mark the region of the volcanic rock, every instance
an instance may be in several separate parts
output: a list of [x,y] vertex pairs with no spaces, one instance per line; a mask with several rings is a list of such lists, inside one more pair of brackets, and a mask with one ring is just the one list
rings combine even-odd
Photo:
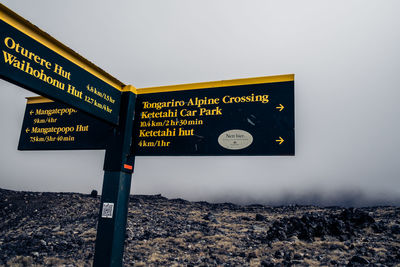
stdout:
[[[124,266],[317,266],[321,265],[354,266],[370,265],[375,266],[395,266],[400,264],[400,207],[372,207],[355,209],[336,207],[324,208],[312,206],[288,206],[274,207],[259,205],[242,206],[229,203],[190,202],[182,199],[168,199],[160,195],[148,196],[135,195],[130,197],[125,245]],[[93,262],[94,246],[100,199],[89,194],[18,192],[0,189],[0,266],[91,266]]]
[[96,198],[98,194],[97,190],[92,190],[90,196],[94,198]]

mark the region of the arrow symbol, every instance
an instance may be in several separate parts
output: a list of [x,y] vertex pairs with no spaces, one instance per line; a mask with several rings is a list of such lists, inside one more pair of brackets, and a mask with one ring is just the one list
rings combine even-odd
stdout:
[[33,115],[34,111],[32,109],[30,112],[30,115]]
[[279,137],[279,139],[278,140],[274,140],[279,143],[280,146],[284,141],[285,140],[281,138],[283,137]]
[[278,104],[280,105],[275,108],[280,110],[278,111],[282,111],[284,108],[284,106],[282,104]]
[[26,131],[27,134],[29,131],[30,131],[28,127],[25,131]]

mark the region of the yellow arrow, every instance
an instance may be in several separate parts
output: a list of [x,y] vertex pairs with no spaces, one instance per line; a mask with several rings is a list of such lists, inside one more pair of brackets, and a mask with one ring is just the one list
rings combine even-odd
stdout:
[[284,141],[285,140],[281,138],[283,137],[279,137],[279,139],[274,141],[279,142],[279,145],[281,145]]
[[27,133],[30,131],[28,127],[26,130],[26,134]]
[[284,108],[284,106],[282,104],[278,104],[280,105],[275,108],[280,110],[278,111],[282,111]]

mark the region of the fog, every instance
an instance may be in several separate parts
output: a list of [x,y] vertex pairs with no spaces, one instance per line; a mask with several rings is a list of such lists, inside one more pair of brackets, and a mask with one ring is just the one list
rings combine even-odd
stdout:
[[[295,73],[296,157],[137,157],[131,190],[132,194],[160,194],[172,198],[243,203],[345,205],[373,205],[400,204],[400,162],[398,158],[400,125],[398,117],[400,113],[398,75],[400,68],[400,32],[399,1],[338,0],[334,1],[213,1],[209,0],[195,1],[63,1],[6,1],[2,3],[41,28],[126,84],[133,84],[136,88]],[[14,190],[79,192],[88,193],[93,189],[102,190],[104,151],[16,151],[26,102],[25,97],[33,94],[1,79],[0,84],[0,118],[2,123],[0,141],[0,187]]]

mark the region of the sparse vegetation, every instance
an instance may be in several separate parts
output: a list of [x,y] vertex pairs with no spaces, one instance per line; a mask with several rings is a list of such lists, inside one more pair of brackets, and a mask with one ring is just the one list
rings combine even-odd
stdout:
[[[190,202],[179,199],[167,199],[159,195],[154,196],[131,196],[130,200],[125,247],[124,262],[125,266],[283,266],[356,265],[395,266],[400,264],[400,207],[381,207],[356,209],[332,208],[323,208],[311,206],[293,206],[271,207],[259,205],[241,206],[228,203],[220,204],[212,204],[204,202]],[[67,193],[37,193],[0,190],[0,265],[11,266],[91,266],[93,258],[99,202],[99,196]]]

